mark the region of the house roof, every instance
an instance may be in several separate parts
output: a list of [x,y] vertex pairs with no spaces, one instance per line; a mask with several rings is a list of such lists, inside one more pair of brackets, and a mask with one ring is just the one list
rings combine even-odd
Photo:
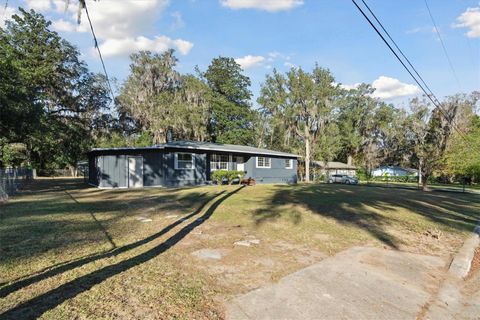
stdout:
[[357,168],[355,166],[346,164],[347,163],[333,161],[329,162],[321,161],[313,161],[314,164],[322,168],[335,169],[343,169],[356,170]]
[[147,147],[132,147],[110,148],[95,148],[91,150],[91,152],[100,151],[118,151],[141,150],[151,150],[171,148],[201,150],[225,152],[241,153],[246,154],[253,154],[288,157],[296,158],[300,157],[295,154],[271,150],[246,146],[229,144],[225,144],[206,142],[184,141],[175,141],[167,143]]

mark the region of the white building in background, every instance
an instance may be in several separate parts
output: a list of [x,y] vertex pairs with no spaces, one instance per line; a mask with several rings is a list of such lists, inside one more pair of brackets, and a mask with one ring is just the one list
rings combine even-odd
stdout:
[[385,176],[417,176],[418,174],[418,170],[410,168],[405,168],[398,166],[381,166],[371,171],[372,172],[372,176],[376,177]]

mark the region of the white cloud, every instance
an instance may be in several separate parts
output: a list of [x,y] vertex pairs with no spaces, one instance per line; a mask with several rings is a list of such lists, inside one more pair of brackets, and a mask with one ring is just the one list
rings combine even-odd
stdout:
[[303,0],[220,0],[221,5],[228,8],[233,9],[255,9],[273,12],[292,9],[298,6],[303,5]]
[[372,96],[377,98],[384,99],[392,99],[402,97],[415,95],[421,93],[420,89],[415,85],[403,83],[397,79],[385,76],[381,76],[372,82],[372,87],[376,89]]
[[356,83],[352,85],[342,84],[340,84],[340,87],[346,90],[356,89],[360,84],[361,83]]
[[[381,76],[372,82],[371,86],[375,89],[374,93],[371,95],[372,97],[387,100],[403,97],[416,95],[421,93],[421,90],[415,85],[403,83],[397,79],[385,76]],[[348,84],[339,84],[340,87],[347,90],[355,89],[359,87],[362,83],[355,83],[350,85]],[[331,83],[335,85],[338,83]]]
[[411,29],[407,30],[406,33],[409,34],[426,33],[436,33],[436,31],[435,27],[425,26],[427,27],[418,27]]
[[458,23],[453,26],[459,28],[467,28],[469,29],[466,34],[468,38],[476,38],[480,37],[480,7],[473,8],[469,8],[464,12],[457,18]]
[[256,56],[248,55],[240,58],[236,58],[235,60],[244,70],[247,69],[260,65],[265,59],[265,57],[261,56]]
[[0,28],[4,28],[5,26],[5,22],[10,19],[12,15],[16,14],[18,12],[12,7],[3,7],[3,10],[1,11],[6,10],[0,14]]
[[[91,19],[97,35],[101,39],[108,39],[112,38],[119,39],[126,37],[138,36],[147,31],[153,31],[153,27],[156,21],[168,3],[168,0],[145,0],[141,1],[131,0],[124,0],[120,1],[110,0],[102,0],[100,1],[90,1],[87,3]],[[80,27],[81,31],[89,32],[89,25],[86,17],[83,17]]]
[[63,19],[59,19],[52,22],[52,26],[53,30],[60,32],[73,32],[78,30],[78,26],[75,24],[70,22]]
[[48,0],[25,0],[26,4],[28,7],[29,8],[39,12],[44,12],[48,11],[52,9],[52,1]]
[[170,48],[175,48],[182,54],[186,56],[193,46],[193,44],[187,41],[179,39],[175,40],[165,36],[161,36],[150,39],[143,36],[140,36],[135,38],[131,37],[119,39],[110,38],[100,44],[100,49],[104,56],[124,56],[142,50],[146,50],[154,52],[162,52]]
[[285,63],[284,61],[284,66],[290,68],[296,68],[296,65],[290,62],[286,61]]
[[79,3],[76,1],[72,1],[68,2],[65,0],[52,0],[52,6],[57,13],[63,13],[68,12],[77,14],[78,13]]
[[68,12],[77,14],[79,5],[78,1],[56,0],[24,0],[27,7],[41,13],[46,13],[54,11],[58,13],[63,13]]
[[275,52],[272,52],[268,53],[269,59],[270,61],[275,59],[281,55],[279,52],[273,51]]
[[173,19],[173,22],[170,27],[171,30],[176,30],[184,27],[185,25],[181,12],[177,11],[174,12],[170,14]]
[[[102,53],[106,56],[119,56],[126,55],[139,50],[149,50],[155,52],[162,52],[170,48],[176,49],[183,55],[187,54],[193,47],[192,43],[183,39],[172,39],[164,35],[155,34],[155,24],[168,4],[170,0],[121,0],[102,0],[100,1],[87,1],[90,16]],[[78,1],[71,1],[67,8],[64,0],[24,0],[29,7],[39,11],[46,12],[67,13],[66,18],[53,21],[52,28],[57,31],[64,32],[77,32],[90,33],[90,27],[84,11],[82,13],[80,26],[77,22]],[[172,13],[178,28],[183,22],[180,12]],[[156,36],[145,36],[151,34]]]

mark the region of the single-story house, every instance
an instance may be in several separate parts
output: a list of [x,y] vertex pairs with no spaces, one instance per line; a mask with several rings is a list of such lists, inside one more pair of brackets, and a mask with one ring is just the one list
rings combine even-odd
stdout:
[[356,173],[357,169],[355,166],[347,164],[347,163],[332,161],[328,162],[322,161],[313,161],[312,163],[314,168],[318,168],[319,173],[328,177],[329,176],[335,174],[341,174],[351,176],[356,176]]
[[371,171],[372,172],[372,176],[376,177],[385,176],[417,176],[418,174],[418,170],[410,168],[405,168],[398,166],[381,166]]
[[88,154],[89,171],[88,176],[88,183],[101,188],[122,188],[164,186],[170,187],[207,184],[211,179],[211,173],[216,170],[236,170],[245,172],[244,178],[253,178],[258,183],[297,183],[297,160],[299,156],[293,154],[246,146],[213,143],[207,142],[175,141],[149,147],[99,148],[91,150]]

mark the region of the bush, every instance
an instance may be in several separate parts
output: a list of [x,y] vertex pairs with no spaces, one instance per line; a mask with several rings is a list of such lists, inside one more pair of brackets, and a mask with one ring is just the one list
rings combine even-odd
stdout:
[[229,184],[231,184],[234,179],[238,179],[241,180],[245,174],[245,172],[243,171],[239,171],[233,170],[229,171],[225,170],[217,170],[212,173],[212,177],[211,175],[212,180],[217,182],[217,184],[221,184],[225,182]]
[[371,179],[372,181],[391,182],[416,182],[414,183],[418,182],[418,178],[419,177],[410,175],[411,176],[380,176],[372,177]]
[[356,173],[356,177],[361,181],[365,181],[372,180],[372,178],[364,168],[359,168]]

